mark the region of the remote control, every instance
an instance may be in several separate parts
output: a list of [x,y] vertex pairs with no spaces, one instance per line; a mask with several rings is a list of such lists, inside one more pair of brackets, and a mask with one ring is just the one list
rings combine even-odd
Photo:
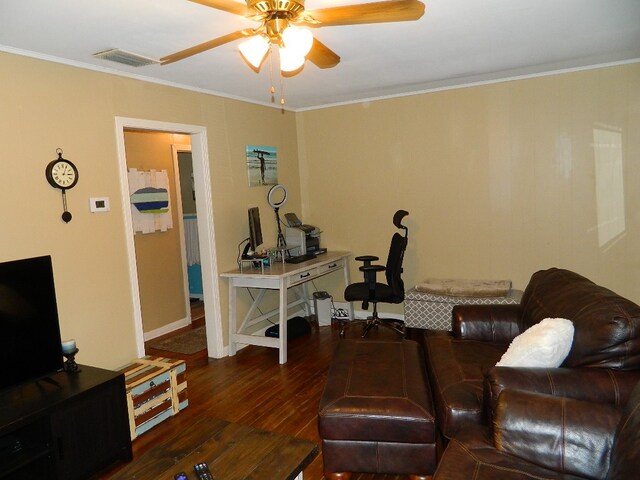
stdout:
[[199,480],[214,480],[214,478],[211,473],[206,463],[199,463],[195,465],[194,466],[194,470]]
[[187,474],[183,472],[179,472],[181,473],[177,473],[174,477],[174,480],[188,480]]

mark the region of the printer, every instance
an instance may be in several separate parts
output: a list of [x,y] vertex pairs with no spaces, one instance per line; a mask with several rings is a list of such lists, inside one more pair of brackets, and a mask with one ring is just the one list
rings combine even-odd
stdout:
[[287,213],[285,216],[288,225],[285,230],[285,239],[290,255],[294,256],[307,255],[317,255],[326,252],[326,249],[320,248],[320,237],[321,231],[315,226],[303,224],[294,214]]

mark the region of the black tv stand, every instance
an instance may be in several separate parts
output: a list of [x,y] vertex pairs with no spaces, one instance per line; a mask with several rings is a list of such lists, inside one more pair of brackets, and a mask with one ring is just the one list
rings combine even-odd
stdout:
[[60,384],[54,380],[54,379],[49,376],[48,376],[41,379],[37,380],[37,382],[44,382],[56,387],[60,387]]
[[132,455],[125,387],[123,374],[83,365],[81,372],[71,373],[61,372],[0,391],[0,474],[0,479],[27,479],[78,480],[87,478],[116,463],[131,460]]

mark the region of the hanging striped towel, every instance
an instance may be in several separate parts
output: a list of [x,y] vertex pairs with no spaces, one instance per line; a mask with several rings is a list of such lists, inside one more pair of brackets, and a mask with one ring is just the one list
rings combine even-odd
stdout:
[[198,236],[197,215],[193,214],[185,214],[183,216],[185,231],[185,238],[188,266],[191,266],[195,264],[200,264],[200,257]]

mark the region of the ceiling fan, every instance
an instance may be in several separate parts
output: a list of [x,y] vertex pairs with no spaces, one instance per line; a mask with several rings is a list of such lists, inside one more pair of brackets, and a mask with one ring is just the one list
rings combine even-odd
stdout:
[[164,65],[178,61],[236,40],[248,39],[239,46],[243,57],[255,71],[258,71],[274,44],[279,47],[281,72],[288,76],[294,75],[301,70],[306,59],[320,68],[334,68],[340,61],[340,57],[317,39],[304,27],[317,28],[321,27],[407,21],[417,20],[424,14],[425,5],[417,0],[392,0],[361,4],[332,7],[311,11],[305,11],[304,0],[246,0],[246,5],[232,0],[189,0],[203,5],[245,17],[262,23],[258,27],[245,29],[233,32],[161,58],[160,63]]

